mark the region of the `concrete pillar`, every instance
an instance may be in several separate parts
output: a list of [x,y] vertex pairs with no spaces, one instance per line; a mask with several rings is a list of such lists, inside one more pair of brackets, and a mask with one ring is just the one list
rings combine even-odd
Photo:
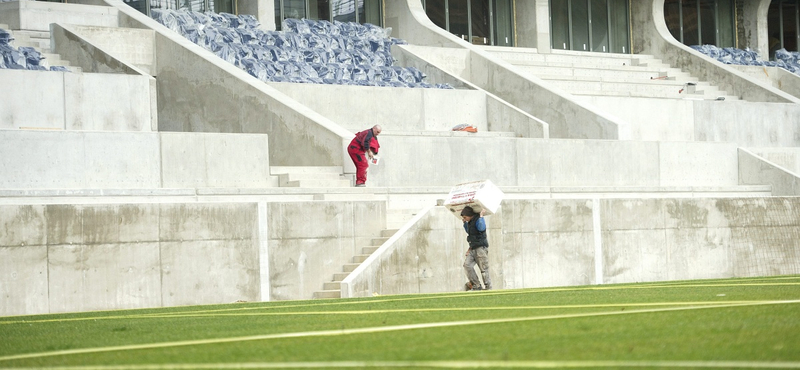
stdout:
[[535,0],[533,1],[515,1],[515,11],[516,25],[515,29],[516,35],[516,46],[523,47],[537,48],[540,53],[551,53],[550,36],[549,0]]
[[238,14],[247,14],[255,16],[260,23],[262,29],[269,30],[276,30],[274,4],[274,0],[237,0],[237,8]]
[[632,48],[633,53],[638,54],[638,53],[660,55],[661,53],[654,49],[657,45],[661,44],[660,39],[659,30],[666,35],[670,35],[669,31],[666,25],[664,15],[664,0],[639,0],[630,2],[631,20],[631,26],[632,32],[631,36]]
[[759,56],[764,60],[769,60],[769,46],[768,23],[767,14],[771,0],[745,0],[741,15],[741,23],[740,27],[743,28],[744,39],[739,40],[739,48],[749,48],[759,53]]

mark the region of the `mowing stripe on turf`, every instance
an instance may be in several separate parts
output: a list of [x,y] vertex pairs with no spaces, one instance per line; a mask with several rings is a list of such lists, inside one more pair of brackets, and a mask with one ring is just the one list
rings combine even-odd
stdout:
[[651,313],[719,308],[726,308],[765,305],[794,304],[800,303],[800,299],[786,301],[768,301],[722,305],[678,307],[654,309],[569,314],[526,317],[474,320],[398,325],[392,326],[329,330],[245,336],[239,337],[206,339],[131,345],[90,348],[12,355],[0,357],[1,361],[71,355],[120,351],[164,348],[175,347],[227,343],[262,340],[291,338],[337,336],[435,328],[474,325],[507,323],[531,321],[606,316]]
[[129,319],[158,319],[171,318],[208,317],[264,316],[291,316],[314,315],[358,315],[382,313],[434,312],[447,311],[465,311],[469,312],[482,311],[534,310],[549,309],[572,309],[595,308],[634,307],[677,306],[724,305],[764,302],[762,301],[750,301],[666,302],[632,303],[598,304],[568,305],[513,306],[492,307],[488,306],[408,309],[381,309],[359,310],[327,311],[299,311],[277,312],[222,312],[190,311],[175,313],[93,317],[11,321],[1,324],[22,324],[86,321]]
[[[22,368],[26,370],[178,370],[205,369],[257,369],[302,368],[413,368],[418,367],[431,368],[471,369],[482,368],[494,369],[499,368],[599,368],[618,367],[641,368],[718,368],[729,369],[733,368],[748,369],[800,369],[800,362],[768,362],[746,361],[338,361],[334,362],[288,362],[266,363],[219,363],[161,364],[65,366]],[[0,368],[0,370],[18,370],[21,368]]]

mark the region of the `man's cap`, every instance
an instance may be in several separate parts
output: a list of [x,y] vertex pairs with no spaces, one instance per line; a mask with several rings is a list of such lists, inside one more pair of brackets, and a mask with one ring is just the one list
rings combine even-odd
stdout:
[[474,216],[476,214],[472,208],[468,206],[461,211],[461,216],[465,216],[470,217]]

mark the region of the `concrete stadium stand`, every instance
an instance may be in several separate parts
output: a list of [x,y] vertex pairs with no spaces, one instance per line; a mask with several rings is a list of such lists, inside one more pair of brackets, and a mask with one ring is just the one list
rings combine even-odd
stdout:
[[[495,289],[503,289],[720,278],[769,276],[800,273],[800,256],[795,252],[800,246],[800,197],[767,198],[633,199],[587,199],[505,200],[497,214],[487,217],[489,244],[490,272]],[[387,294],[430,293],[462,290],[465,279],[462,265],[466,248],[466,236],[459,220],[443,207],[434,206],[417,215],[414,221],[388,241],[344,280],[341,289],[341,297],[362,297]],[[753,217],[753,212],[770,217]]]

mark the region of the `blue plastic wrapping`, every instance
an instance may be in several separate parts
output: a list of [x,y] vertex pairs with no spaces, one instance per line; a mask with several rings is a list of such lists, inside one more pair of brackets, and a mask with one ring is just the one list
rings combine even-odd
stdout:
[[394,59],[391,54],[391,45],[406,44],[403,40],[389,37],[390,30],[369,24],[360,24],[353,22],[333,22],[302,19],[285,19],[282,23],[282,31],[266,31],[259,29],[258,21],[250,15],[235,16],[227,13],[201,13],[184,10],[153,10],[151,14],[155,20],[223,59],[243,69],[262,81],[336,84],[370,86],[415,87],[453,89],[449,84],[430,84],[425,82],[426,76],[419,69],[394,66]]
[[784,49],[776,50],[775,57],[776,61],[765,61],[760,59],[758,53],[749,49],[723,48],[719,48],[713,45],[696,45],[691,48],[725,64],[738,65],[761,66],[778,67],[783,68],[795,74],[800,74],[800,53],[794,52],[789,52]]
[[13,39],[9,31],[0,28],[0,45],[8,45]]

